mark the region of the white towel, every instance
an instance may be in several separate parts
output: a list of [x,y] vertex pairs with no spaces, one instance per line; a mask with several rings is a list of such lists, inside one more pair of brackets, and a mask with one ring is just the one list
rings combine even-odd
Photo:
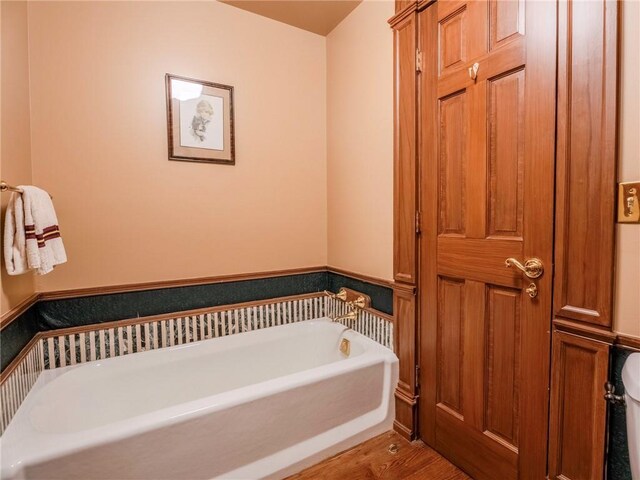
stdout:
[[18,275],[27,272],[29,269],[27,262],[25,233],[24,224],[24,214],[22,196],[18,193],[12,193],[6,212],[4,236],[3,246],[6,270],[9,275]]
[[[66,262],[67,258],[59,229],[57,217],[49,193],[39,188],[31,186],[19,186],[23,191],[21,197],[23,216],[21,220],[23,232],[20,233],[18,208],[20,202],[14,196],[11,200],[14,205],[12,212],[14,228],[5,228],[5,244],[9,239],[14,247],[10,252],[10,258],[6,263],[9,272],[10,259],[15,273],[23,273],[27,270],[19,271],[23,264],[19,263],[22,253],[20,243],[22,237],[26,254],[27,269],[36,269],[37,273],[43,275],[53,270],[54,266]],[[8,208],[6,224],[11,222]],[[12,230],[15,234],[13,238],[6,238],[11,236]],[[7,250],[5,246],[5,259],[7,259]]]

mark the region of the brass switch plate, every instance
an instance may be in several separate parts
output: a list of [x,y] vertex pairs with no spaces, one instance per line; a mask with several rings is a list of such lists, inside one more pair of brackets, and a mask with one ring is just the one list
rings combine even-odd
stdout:
[[618,223],[640,223],[640,181],[636,182],[622,182],[618,184]]

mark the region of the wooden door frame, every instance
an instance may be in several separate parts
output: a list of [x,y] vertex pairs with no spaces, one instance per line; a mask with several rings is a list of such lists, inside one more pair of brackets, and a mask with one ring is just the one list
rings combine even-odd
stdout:
[[[417,349],[417,360],[419,367],[419,379],[420,393],[417,418],[417,436],[425,441],[428,445],[435,446],[436,438],[435,422],[426,422],[425,418],[435,418],[436,410],[437,365],[435,361],[427,368],[423,368],[423,360],[434,358],[437,347],[437,322],[429,322],[425,324],[421,321],[423,314],[437,314],[437,265],[435,259],[437,251],[437,235],[424,235],[429,231],[437,232],[438,222],[437,208],[425,208],[425,202],[437,202],[437,190],[435,182],[423,182],[423,178],[435,178],[438,174],[438,161],[425,162],[428,153],[433,158],[437,158],[437,144],[426,140],[436,136],[437,113],[430,103],[437,97],[437,76],[423,74],[423,79],[418,82],[419,90],[418,118],[424,122],[418,130],[418,204],[421,220],[421,232],[418,240],[417,263],[417,273],[418,285],[416,297]],[[437,55],[427,55],[428,46],[437,42],[437,30],[422,24],[428,22],[437,23],[437,5],[435,1],[419,11],[419,26],[423,33],[418,42],[423,53],[424,72],[437,71]],[[431,101],[423,101],[426,95]],[[421,267],[426,264],[422,259],[427,260],[425,269]]]

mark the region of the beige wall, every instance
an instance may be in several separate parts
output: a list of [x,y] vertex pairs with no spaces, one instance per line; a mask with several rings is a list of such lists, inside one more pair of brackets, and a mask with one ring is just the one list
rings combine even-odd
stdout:
[[[13,183],[37,183],[53,193],[70,261],[37,281],[41,291],[328,264],[385,279],[392,278],[392,42],[386,20],[393,15],[393,2],[368,0],[355,9],[326,39],[216,2],[30,3],[28,28],[24,2],[2,2],[2,178]],[[166,160],[166,131],[163,75],[168,72],[232,84],[236,89],[237,166],[233,167],[172,162]],[[638,77],[640,3],[626,1],[624,16],[620,156],[620,180],[640,179]],[[640,337],[640,226],[619,225],[615,330]],[[1,309],[3,313],[34,292],[33,276],[7,277],[3,267]],[[31,75],[31,119],[29,113],[28,29]],[[3,209],[9,195],[2,195]]]
[[[42,291],[292,268],[326,264],[326,91],[325,38],[218,2],[32,2],[29,7],[29,36],[31,77],[33,182],[53,194],[69,262],[36,281]],[[236,166],[227,166],[167,161],[167,147],[164,76],[166,72],[235,86]]]
[[[622,71],[620,113],[621,126],[620,131],[620,161],[618,177],[620,181],[640,181],[640,141],[638,133],[640,129],[640,96],[638,90],[640,78],[640,29],[640,2],[625,0],[623,7],[622,46]],[[616,303],[614,329],[619,332],[640,337],[640,224],[619,224],[617,228]]]
[[393,202],[393,69],[392,32],[386,21],[394,14],[394,2],[366,0],[327,36],[327,167],[328,229],[328,263],[332,266],[385,279],[392,279],[393,241],[392,236]]
[[[0,174],[2,179],[15,184],[30,184],[32,179],[31,164],[29,98],[28,37],[27,6],[26,2],[12,2],[2,1],[0,10],[1,28],[1,97]],[[31,275],[9,277],[4,266],[4,258],[2,254],[1,279],[0,315],[6,312],[34,293],[34,281]],[[4,192],[1,196],[2,220],[10,195]]]

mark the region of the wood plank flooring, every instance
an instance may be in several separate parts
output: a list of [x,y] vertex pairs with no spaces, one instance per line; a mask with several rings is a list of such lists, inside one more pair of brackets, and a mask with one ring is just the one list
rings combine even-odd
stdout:
[[[287,480],[376,480],[380,479],[394,480],[469,480],[468,476],[436,452],[421,442],[410,443],[394,432],[388,432],[383,434],[324,461],[288,478]],[[388,450],[390,444],[395,444],[399,447],[397,453],[391,454]]]

